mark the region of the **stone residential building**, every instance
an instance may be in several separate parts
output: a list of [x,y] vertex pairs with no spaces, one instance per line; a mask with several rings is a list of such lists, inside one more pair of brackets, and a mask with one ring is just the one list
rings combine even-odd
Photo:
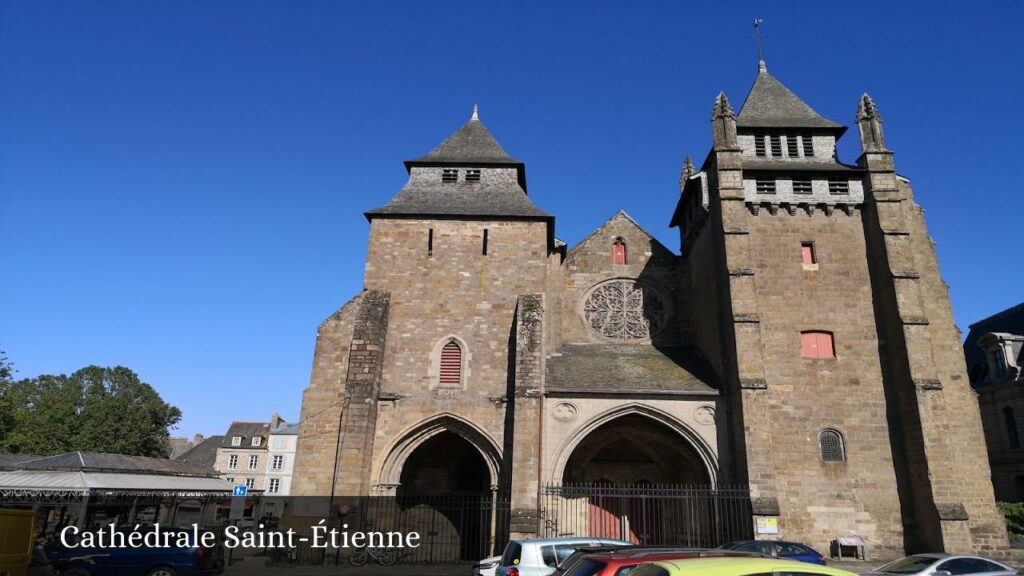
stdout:
[[280,496],[289,496],[294,468],[299,426],[298,423],[290,424],[282,422],[277,428],[270,432],[265,473],[265,482],[262,487],[267,495]]
[[1021,419],[1024,414],[1024,323],[1024,302],[972,324],[963,348],[971,383],[978,395],[996,499],[1005,502],[1024,502],[1024,448],[1021,441],[1022,430]]
[[[276,478],[279,485],[282,475],[280,470],[271,470],[273,463],[270,441],[273,435],[287,425],[276,412],[269,422],[251,422],[237,421],[232,423],[223,438],[217,451],[215,467],[225,479],[235,484],[244,484],[251,490],[267,492],[271,476]],[[288,451],[284,448],[272,452],[282,458]]]
[[[821,116],[774,77],[763,62],[738,114],[722,92],[712,102],[710,149],[699,166],[686,159],[680,179],[680,194],[668,225],[678,231],[680,245],[670,249],[621,210],[571,248],[555,237],[555,217],[534,205],[555,191],[527,195],[525,164],[506,153],[474,112],[470,120],[425,156],[404,162],[409,180],[388,204],[368,211],[369,235],[363,290],[319,325],[309,387],[304,391],[292,495],[340,498],[374,495],[416,498],[490,495],[508,511],[492,522],[514,536],[563,535],[616,536],[639,542],[715,544],[714,522],[722,522],[726,486],[750,495],[737,521],[747,536],[798,540],[825,550],[840,537],[858,536],[876,559],[921,551],[995,551],[1007,548],[1006,528],[994,502],[977,403],[960,355],[960,340],[923,215],[907,178],[897,175],[876,104],[865,94],[855,108],[862,153],[852,164],[839,161],[835,144],[848,128]],[[635,499],[626,503],[627,494],[661,495],[668,491],[690,507],[691,517]],[[585,191],[557,191],[589,202]],[[224,446],[225,454],[260,448]]]

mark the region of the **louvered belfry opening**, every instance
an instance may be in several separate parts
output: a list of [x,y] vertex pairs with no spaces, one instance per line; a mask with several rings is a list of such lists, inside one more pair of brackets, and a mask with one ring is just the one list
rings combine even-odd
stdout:
[[461,348],[456,342],[452,341],[447,343],[442,349],[441,354],[440,369],[439,386],[444,387],[461,387],[461,372],[462,352]]

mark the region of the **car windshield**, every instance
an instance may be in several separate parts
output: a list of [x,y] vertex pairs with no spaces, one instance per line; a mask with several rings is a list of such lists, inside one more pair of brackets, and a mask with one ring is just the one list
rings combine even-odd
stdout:
[[921,556],[909,556],[891,563],[880,568],[879,571],[886,573],[899,574],[912,574],[920,572],[936,562],[936,558]]

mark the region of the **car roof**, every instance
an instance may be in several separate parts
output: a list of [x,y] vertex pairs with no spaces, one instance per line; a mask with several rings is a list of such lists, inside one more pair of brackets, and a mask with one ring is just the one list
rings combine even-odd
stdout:
[[662,559],[712,557],[710,558],[727,557],[737,557],[760,558],[767,557],[756,553],[716,549],[702,549],[680,548],[662,547],[650,549],[626,549],[621,551],[604,551],[585,555],[586,558],[605,560],[610,560],[640,558],[647,558],[653,560],[662,557]]
[[629,542],[612,539],[588,537],[572,537],[570,538],[538,539],[518,540],[512,541],[521,545],[542,545],[565,544],[588,543],[592,542],[631,545]]
[[772,559],[741,557],[718,557],[714,558],[699,558],[654,562],[658,566],[668,570],[672,576],[688,574],[712,576],[717,569],[727,573],[732,569],[740,569],[744,571],[767,572],[790,569],[795,572],[814,573],[832,576],[852,576],[853,573],[835,568],[781,559]]

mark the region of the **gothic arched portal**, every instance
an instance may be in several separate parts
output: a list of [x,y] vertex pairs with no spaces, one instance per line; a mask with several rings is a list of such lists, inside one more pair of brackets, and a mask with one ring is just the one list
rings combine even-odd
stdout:
[[562,476],[562,484],[605,482],[618,485],[670,484],[709,485],[713,482],[701,454],[690,441],[668,426],[645,415],[634,413],[614,418],[590,431],[575,447],[566,462]]

